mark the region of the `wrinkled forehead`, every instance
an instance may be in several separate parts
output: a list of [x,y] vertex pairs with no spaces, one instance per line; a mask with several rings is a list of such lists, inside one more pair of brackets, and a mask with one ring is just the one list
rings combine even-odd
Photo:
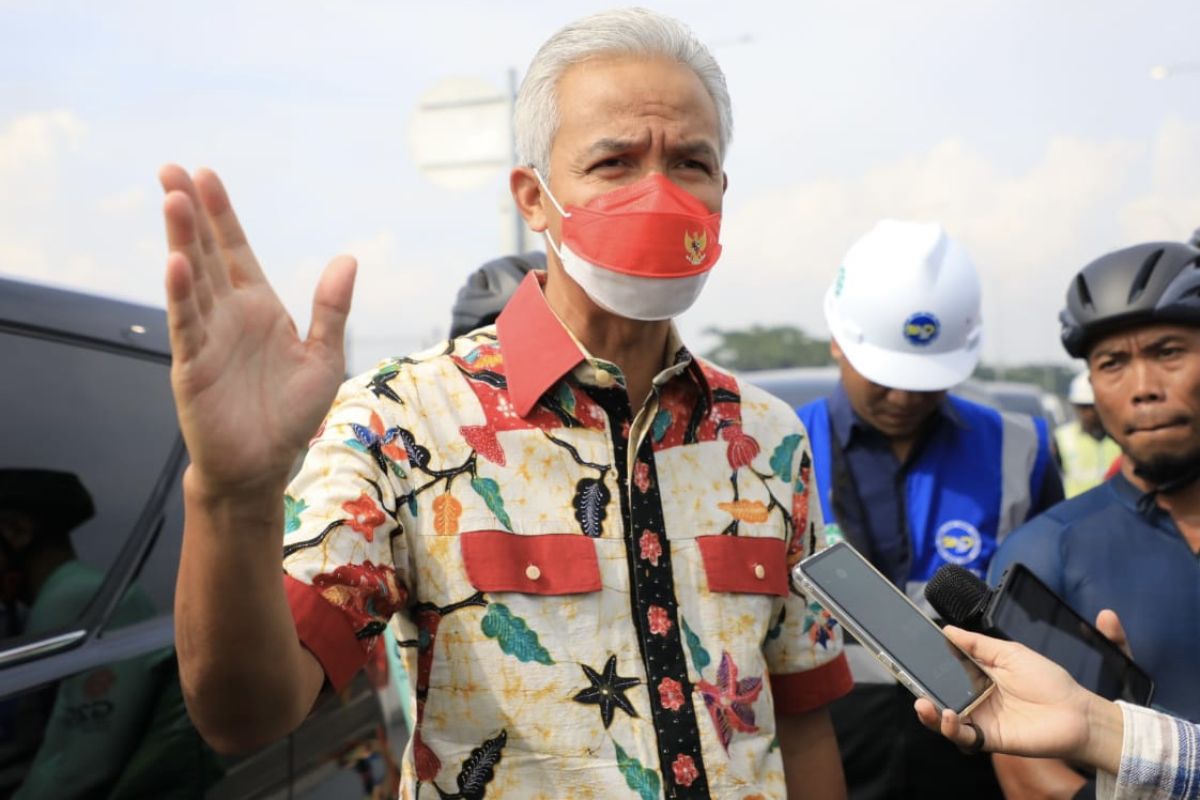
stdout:
[[[1132,323],[1097,338],[1088,351],[1088,361],[1106,355],[1117,353],[1133,353],[1173,341],[1190,343],[1200,346],[1200,319],[1194,325],[1175,323]],[[1196,357],[1200,358],[1200,352],[1196,352]]]
[[636,145],[646,138],[661,137],[686,141],[691,147],[705,147],[719,154],[720,128],[717,105],[691,66],[660,56],[649,57],[632,54],[613,54],[593,57],[570,66],[562,73],[556,85],[557,124],[551,143],[551,153],[560,148],[591,148],[599,144],[628,143]]

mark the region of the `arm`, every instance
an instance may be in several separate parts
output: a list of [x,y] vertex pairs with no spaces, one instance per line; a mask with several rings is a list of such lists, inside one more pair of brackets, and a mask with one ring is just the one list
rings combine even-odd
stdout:
[[[997,753],[993,755],[993,766],[1006,796],[1026,798],[1062,798],[1070,800],[1083,788],[1088,781],[1064,761],[1044,758],[1028,758]],[[1124,630],[1115,612],[1105,609],[1100,612],[1096,620],[1096,627],[1111,641],[1118,645],[1126,654],[1131,656]]]
[[168,324],[173,357],[171,377],[181,429],[192,460],[184,479],[185,529],[176,594],[175,621],[181,680],[188,709],[198,729],[217,750],[228,751],[257,747],[292,730],[306,716],[324,680],[315,658],[300,646],[282,585],[282,497],[290,468],[332,401],[343,370],[342,336],[353,284],[354,262],[346,257],[330,263],[316,289],[310,335],[303,341],[258,265],[218,177],[202,169],[193,180],[179,167],[169,166],[160,171],[169,249],[166,273]]
[[847,792],[834,730],[827,709],[821,708],[801,714],[776,714],[777,735],[781,752],[789,798],[845,798]]

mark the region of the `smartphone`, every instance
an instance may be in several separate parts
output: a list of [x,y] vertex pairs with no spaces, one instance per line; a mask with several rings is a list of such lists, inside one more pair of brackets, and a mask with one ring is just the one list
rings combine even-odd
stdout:
[[820,603],[914,695],[930,698],[939,712],[948,707],[961,715],[967,714],[986,698],[993,686],[991,680],[967,654],[947,639],[939,627],[851,546],[845,542],[839,542],[799,562],[794,569],[797,579],[810,598]]
[[1067,670],[1079,684],[1108,700],[1123,700],[1134,704],[1149,705],[1154,691],[1154,682],[1148,674],[1088,621],[1076,612],[1022,563],[1014,563],[1005,572],[984,616],[990,627],[1054,661]]

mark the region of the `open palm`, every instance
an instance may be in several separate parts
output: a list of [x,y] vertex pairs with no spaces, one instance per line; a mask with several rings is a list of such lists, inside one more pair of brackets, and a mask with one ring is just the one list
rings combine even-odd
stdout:
[[169,329],[173,358],[171,377],[181,428],[193,463],[193,473],[206,491],[215,495],[246,495],[281,492],[296,455],[314,433],[332,401],[345,369],[342,340],[354,282],[355,262],[347,256],[334,259],[326,268],[315,291],[311,326],[307,339],[300,338],[290,317],[266,279],[248,243],[221,182],[213,171],[199,170],[192,179],[177,165],[164,166],[159,176],[166,195],[163,205],[170,251],[166,273]]

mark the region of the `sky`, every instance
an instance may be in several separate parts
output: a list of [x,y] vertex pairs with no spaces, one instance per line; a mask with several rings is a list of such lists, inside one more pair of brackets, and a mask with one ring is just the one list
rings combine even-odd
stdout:
[[[1057,342],[1057,313],[1073,272],[1107,250],[1151,239],[1182,239],[1200,224],[1200,4],[1192,0],[1008,0],[792,2],[675,0],[645,4],[686,21],[723,64],[733,100],[735,133],[724,165],[729,177],[722,229],[723,255],[697,305],[678,320],[682,333],[700,351],[713,341],[708,329],[789,323],[826,337],[820,302],[847,247],[882,217],[938,221],[967,247],[981,272],[984,294],[984,361],[996,365],[1068,361]],[[156,168],[168,161],[215,168],[223,178],[261,263],[303,330],[316,277],[330,257],[348,251],[361,262],[348,335],[351,370],[432,344],[447,332],[453,296],[470,271],[514,246],[506,169],[496,168],[471,188],[449,189],[419,169],[411,139],[422,98],[449,79],[470,79],[504,91],[510,70],[521,76],[538,45],[563,24],[612,5],[574,0],[387,2],[380,0],[211,0],[205,3],[0,0],[0,273],[160,305],[165,251]],[[463,155],[470,158],[473,132],[463,124]],[[1172,68],[1166,80],[1149,77],[1156,64]]]

